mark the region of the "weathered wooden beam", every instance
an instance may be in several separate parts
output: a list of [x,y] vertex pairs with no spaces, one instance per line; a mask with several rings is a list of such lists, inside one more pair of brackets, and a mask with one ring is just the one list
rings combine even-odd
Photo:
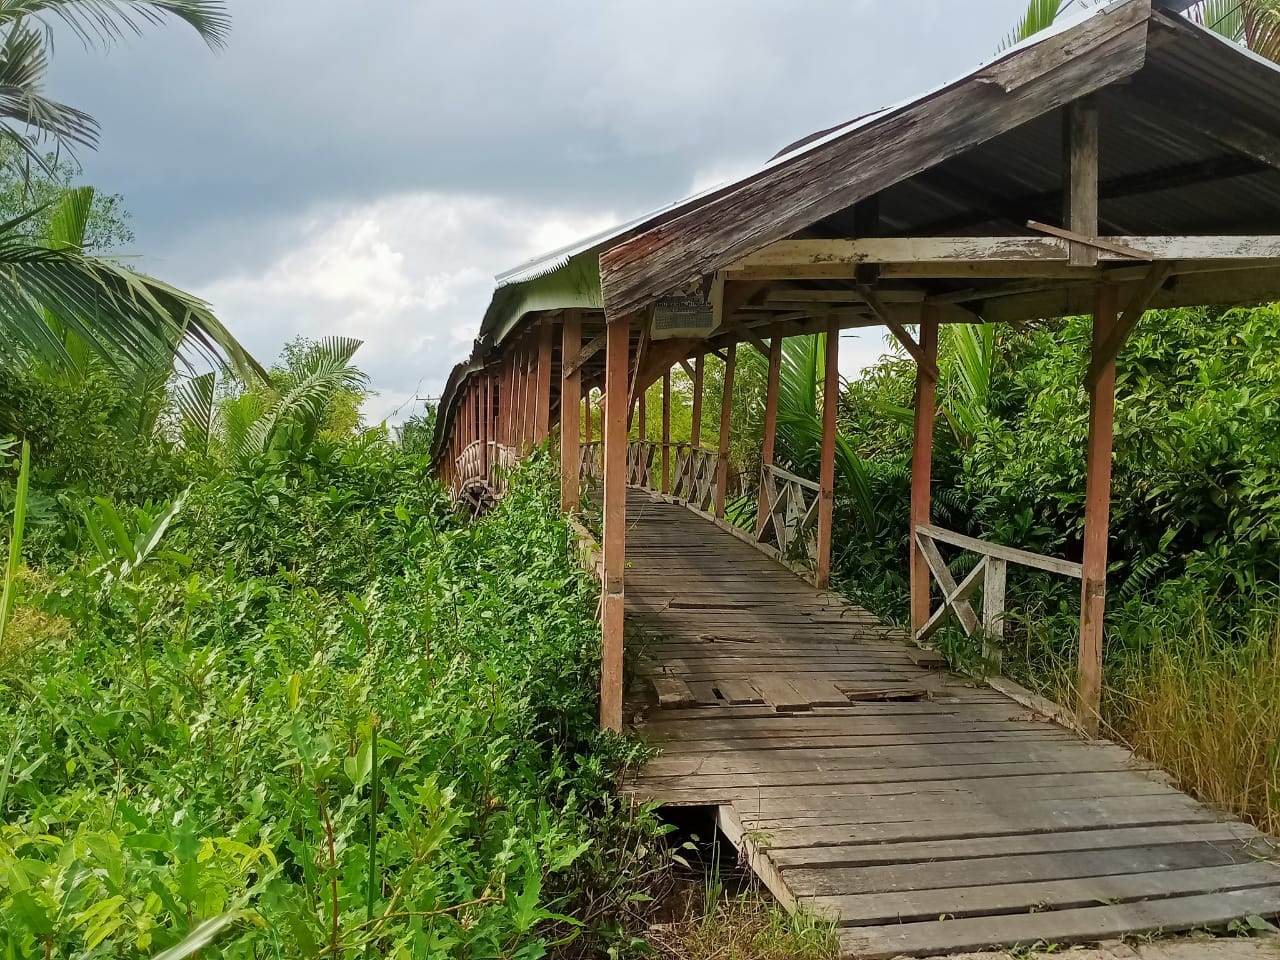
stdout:
[[[866,262],[905,265],[937,264],[949,268],[957,264],[987,265],[973,268],[994,272],[996,264],[1041,264],[1057,270],[1069,266],[1069,239],[1059,236],[965,237],[920,237],[857,239],[842,238],[781,240],[757,251],[728,269],[744,267],[844,270],[844,279],[851,279],[851,267]],[[1084,238],[1100,248],[1100,262],[1131,263],[1135,260],[1197,260],[1208,261],[1267,260],[1280,258],[1280,235],[1260,236],[1132,236]],[[921,277],[929,275],[921,268],[912,273]]]
[[859,283],[858,287],[868,305],[879,320],[891,330],[902,345],[918,364],[927,371],[935,383],[940,376],[934,359],[929,357],[901,323],[892,316],[887,307],[879,298],[875,290],[868,286]]
[[[1096,382],[1089,390],[1090,401],[1086,475],[1086,487],[1078,680],[1078,719],[1083,729],[1093,736],[1099,730],[1103,652],[1103,622],[1105,607],[1114,413],[1115,367],[1114,360],[1104,365]],[[1099,289],[1094,315],[1092,341],[1094,350],[1100,352],[1117,323],[1118,291],[1113,285],[1103,285]]]
[[539,333],[537,364],[537,400],[534,442],[539,444],[548,436],[550,429],[551,389],[552,380],[553,326],[551,320],[543,319]]
[[1094,97],[1084,97],[1069,104],[1064,108],[1063,129],[1063,150],[1064,192],[1063,226],[1072,236],[1067,237],[1071,242],[1069,259],[1074,266],[1094,266],[1098,259],[1098,247],[1079,241],[1078,237],[1095,237],[1098,231],[1099,191],[1099,157],[1100,147],[1098,106]]
[[620,733],[622,727],[624,650],[625,544],[627,474],[627,424],[630,333],[633,317],[629,315],[610,320],[607,329],[605,407],[603,433],[603,578],[601,602],[602,625],[601,726]]
[[[562,363],[560,410],[561,505],[563,512],[570,513],[578,509],[581,493],[580,483],[581,399],[581,370],[571,370]],[[577,310],[567,310],[564,314],[562,329],[562,357],[574,356],[581,348],[581,317]]]
[[[921,349],[931,365],[917,364],[909,523],[912,531],[930,523],[931,503],[931,472],[937,377],[935,373],[938,343],[938,323],[934,307],[926,305],[922,311],[920,327]],[[930,591],[929,564],[914,533],[910,541],[910,590],[911,624],[914,633],[922,630],[930,618]]]
[[837,414],[840,390],[840,378],[838,362],[840,331],[838,321],[828,320],[825,345],[825,367],[823,389],[822,431],[817,528],[817,555],[815,567],[815,586],[825,590],[830,584],[835,470],[835,451],[837,439]]
[[1086,374],[1086,389],[1092,389],[1098,382],[1108,364],[1113,364],[1124,344],[1146,311],[1157,291],[1165,284],[1173,270],[1173,265],[1168,262],[1153,265],[1144,279],[1132,292],[1118,321],[1096,353],[1091,353],[1090,364]]
[[[1099,251],[1105,251],[1136,260],[1150,261],[1155,258],[1149,252],[1089,234],[1031,220],[1026,223],[1028,229],[1059,237],[1068,241],[1071,248],[1072,265],[1081,266],[1093,266],[1097,264]],[[1090,253],[1088,257],[1080,253],[1082,248]]]
[[678,362],[681,367],[690,380],[691,382],[695,376],[694,369],[687,359],[683,358],[678,361]]
[[917,526],[917,533],[936,541],[946,543],[968,551],[1035,569],[1080,579],[1082,575],[1080,564],[971,537],[931,524]]
[[[766,388],[766,399],[762,446],[762,464],[766,469],[774,465],[777,415],[783,338],[776,336],[771,339]],[[765,526],[769,511],[772,507],[767,494],[766,470],[762,470],[758,499],[756,533],[758,539]]]
[[[1158,289],[1152,298],[1149,309],[1160,309],[1181,306],[1234,305],[1275,301],[1280,298],[1280,261],[1261,267],[1254,265],[1238,268],[1239,262],[1222,262],[1213,269],[1186,273],[1175,271],[1175,281]],[[985,302],[979,297],[969,302],[987,321],[1000,322],[1086,314],[1094,308],[1092,285],[1065,284],[1042,292],[1003,297]],[[1140,282],[1140,275],[1125,282]],[[1142,268],[1144,276],[1150,266],[1145,264]]]
[[736,367],[737,349],[734,345],[729,347],[724,369],[718,454],[716,472],[714,514],[716,518],[723,519],[726,507],[730,442],[732,425],[732,408]]
[[606,346],[607,338],[607,330],[591,340],[577,352],[574,358],[565,365],[570,373],[577,372],[587,362]]

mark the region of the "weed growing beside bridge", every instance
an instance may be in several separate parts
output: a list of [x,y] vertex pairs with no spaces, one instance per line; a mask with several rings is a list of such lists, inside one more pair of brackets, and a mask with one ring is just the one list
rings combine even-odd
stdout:
[[534,957],[585,934],[595,946],[656,861],[656,825],[615,799],[615,779],[635,748],[596,731],[598,651],[594,585],[572,563],[547,476],[521,483],[487,522],[468,526],[453,516],[423,461],[376,437],[317,441],[296,456],[199,478],[180,507],[139,515],[102,504],[92,516],[100,533],[64,572],[25,573],[0,663],[0,947],[2,956],[142,956],[216,937],[218,955],[230,957],[485,956]]

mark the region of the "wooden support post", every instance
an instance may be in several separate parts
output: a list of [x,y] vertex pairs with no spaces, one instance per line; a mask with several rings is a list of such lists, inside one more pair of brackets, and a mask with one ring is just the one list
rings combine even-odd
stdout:
[[593,427],[591,399],[592,392],[592,388],[587,388],[584,392],[583,400],[584,404],[585,428],[585,442],[589,444],[593,442]]
[[774,465],[777,412],[783,337],[774,335],[770,343],[766,395],[765,417],[763,429],[762,458],[762,472],[758,497],[756,534],[758,538],[762,532],[772,504],[767,503],[766,483],[764,477],[765,469]]
[[661,441],[662,445],[661,456],[661,492],[665,495],[670,493],[671,484],[670,459],[671,427],[671,372],[669,367],[663,375],[662,388],[662,432]]
[[618,732],[622,730],[625,542],[627,480],[627,434],[629,349],[631,316],[609,320],[606,356],[605,410],[602,432],[604,441],[603,462],[604,499],[603,508],[603,547],[601,710],[601,726]]
[[687,468],[690,475],[684,479],[687,485],[692,485],[696,474],[696,463],[697,459],[694,454],[700,446],[704,377],[705,355],[700,352],[695,359],[692,379],[693,383],[693,390],[691,416],[691,430],[690,439],[691,453],[687,460]]
[[729,460],[729,447],[732,422],[733,386],[736,369],[737,343],[727,346],[727,358],[725,362],[722,398],[714,506],[715,517],[723,519],[726,509]]
[[[580,417],[581,369],[570,370],[569,366],[562,362],[562,376],[560,398],[561,501],[563,513],[572,513],[578,508],[580,497],[580,444],[581,432]],[[581,318],[576,310],[565,311],[562,330],[562,358],[574,356],[581,348]]]
[[989,671],[998,674],[1003,654],[1001,643],[1004,635],[1005,604],[1007,573],[1007,560],[987,555],[985,562],[982,596],[984,647],[984,657]]
[[918,363],[917,368],[910,508],[910,563],[911,623],[913,636],[924,628],[930,617],[930,576],[928,563],[915,535],[917,526],[930,524],[931,506],[931,470],[935,409],[936,381],[932,371],[936,369],[938,338],[938,317],[936,308],[927,305],[922,312],[919,332],[921,349],[929,364]]
[[492,426],[492,375],[486,370],[482,375],[481,394],[481,422],[480,427],[481,453],[480,459],[482,473],[486,481],[490,481],[490,445]]
[[534,442],[540,444],[550,433],[550,412],[552,379],[553,327],[549,321],[543,320],[540,327],[537,363],[537,382],[536,387],[537,397],[534,430]]
[[[1099,164],[1100,146],[1098,110],[1096,101],[1090,97],[1072,102],[1065,107],[1063,139],[1064,159],[1064,204],[1063,225],[1066,230],[1089,237],[1097,237],[1099,227]],[[1079,266],[1095,266],[1098,261],[1098,249],[1073,241],[1070,245],[1070,263]]]
[[525,454],[530,452],[535,442],[536,434],[535,426],[536,422],[535,414],[537,402],[537,380],[535,344],[530,337],[530,342],[526,344],[525,365],[525,391],[523,407],[523,445]]
[[[1115,364],[1114,357],[1101,368],[1095,384],[1089,390],[1089,425],[1087,455],[1084,541],[1082,561],[1082,589],[1079,660],[1078,720],[1082,728],[1092,736],[1098,732],[1100,720],[1106,576],[1114,415]],[[1102,351],[1117,322],[1118,292],[1113,285],[1104,285],[1099,289],[1093,322],[1092,351]]]
[[835,471],[835,454],[840,381],[838,361],[840,328],[838,318],[828,319],[825,348],[825,369],[823,391],[822,434],[817,531],[817,558],[815,574],[815,586],[825,590],[830,583]]

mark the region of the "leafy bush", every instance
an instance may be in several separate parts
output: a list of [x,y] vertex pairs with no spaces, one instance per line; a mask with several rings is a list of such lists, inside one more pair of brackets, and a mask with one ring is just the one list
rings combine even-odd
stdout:
[[549,463],[535,462],[487,521],[467,526],[455,520],[421,462],[375,439],[315,444],[305,458],[201,481],[150,558],[131,570],[96,557],[57,577],[42,614],[68,626],[27,647],[20,663],[0,658],[0,742],[10,745],[0,772],[0,952],[9,955],[146,956],[190,938],[218,936],[222,956],[537,956],[589,925],[602,930],[650,861],[654,826],[620,808],[612,786],[633,748],[595,728],[598,644],[593,583],[571,563]]

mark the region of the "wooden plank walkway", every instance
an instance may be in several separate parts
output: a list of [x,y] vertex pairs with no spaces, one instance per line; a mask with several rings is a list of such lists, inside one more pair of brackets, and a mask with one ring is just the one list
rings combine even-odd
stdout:
[[633,489],[628,500],[626,599],[628,618],[656,638],[644,661],[661,703],[629,705],[641,734],[663,751],[636,776],[634,792],[666,803],[717,807],[720,824],[778,899],[836,917],[845,955],[866,958],[934,954],[1047,942],[1086,942],[1133,934],[1220,925],[1246,915],[1280,915],[1278,848],[1255,830],[1199,804],[1113,743],[1088,743],[998,693],[950,675],[865,611],[805,583],[754,548],[681,506]]

